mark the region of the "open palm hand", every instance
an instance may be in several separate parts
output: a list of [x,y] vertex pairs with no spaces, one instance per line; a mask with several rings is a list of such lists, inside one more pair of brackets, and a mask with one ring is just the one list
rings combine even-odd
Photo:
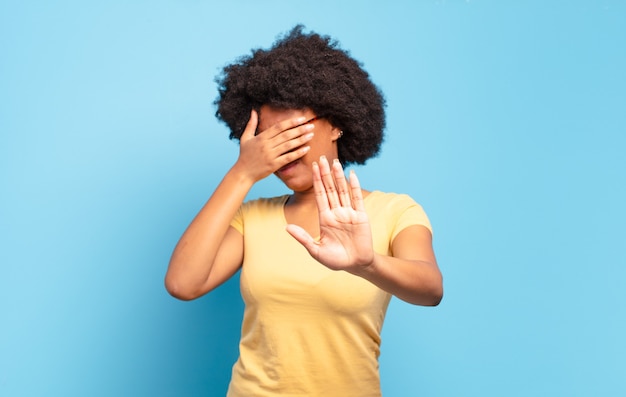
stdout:
[[374,257],[370,225],[364,206],[362,194],[359,182],[353,171],[350,175],[349,185],[345,178],[341,164],[336,160],[331,167],[326,158],[322,157],[319,163],[313,163],[313,182],[317,205],[319,213],[320,239],[316,241],[301,227],[291,224],[287,226],[287,231],[306,248],[312,257],[329,268],[335,270],[353,271],[370,265]]

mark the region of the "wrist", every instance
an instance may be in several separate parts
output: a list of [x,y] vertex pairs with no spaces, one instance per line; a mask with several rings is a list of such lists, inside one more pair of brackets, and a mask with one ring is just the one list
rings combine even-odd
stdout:
[[359,276],[363,278],[368,279],[376,273],[377,266],[378,260],[377,261],[379,254],[373,253],[371,260],[363,262],[363,263],[355,267],[351,272],[353,274]]
[[258,181],[248,171],[248,167],[238,161],[231,167],[228,173],[235,181],[243,186],[251,187]]

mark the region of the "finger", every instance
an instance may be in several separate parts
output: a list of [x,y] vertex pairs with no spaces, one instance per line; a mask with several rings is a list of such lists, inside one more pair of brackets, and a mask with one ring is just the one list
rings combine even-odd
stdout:
[[273,138],[289,130],[295,129],[297,127],[307,125],[307,118],[303,116],[291,118],[279,122],[262,131],[257,134],[262,134],[268,138]]
[[240,142],[244,142],[250,139],[256,135],[256,131],[258,124],[258,114],[253,108],[251,111],[250,117],[244,130],[240,138]]
[[286,153],[298,147],[303,145],[314,137],[314,125],[310,124],[307,124],[288,131],[273,138],[272,139],[272,146],[275,151],[281,154]]
[[287,123],[282,122],[277,124],[276,127],[279,133],[274,135],[272,138],[274,145],[277,149],[285,152],[293,148],[292,140],[300,138],[304,135],[308,135],[311,133],[315,126],[313,122],[318,118],[314,117],[307,120],[305,117],[299,117],[293,119],[287,120]]
[[332,209],[339,206],[339,199],[334,181],[327,158],[325,156],[321,156],[319,165],[321,178],[330,208]]
[[341,164],[338,159],[334,159],[332,167],[333,175],[336,184],[337,192],[339,199],[340,205],[344,207],[351,207],[350,191],[348,187],[344,173]]
[[355,210],[364,212],[365,208],[361,189],[360,184],[355,172],[351,169],[349,178],[351,193],[352,201],[352,205]]
[[313,258],[317,258],[319,251],[319,244],[314,240],[312,236],[301,227],[294,224],[288,224],[286,227],[286,231],[300,243],[304,246]]
[[303,146],[284,154],[280,155],[276,162],[278,167],[279,168],[304,156],[310,150],[311,146]]
[[313,178],[313,184],[315,196],[316,201],[319,213],[321,213],[329,209],[329,204],[325,188],[322,181],[320,169],[318,162],[313,162],[312,166]]

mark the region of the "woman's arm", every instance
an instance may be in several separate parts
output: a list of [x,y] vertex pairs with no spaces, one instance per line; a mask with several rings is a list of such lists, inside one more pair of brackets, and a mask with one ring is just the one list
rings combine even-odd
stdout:
[[437,265],[433,250],[430,231],[425,227],[416,225],[407,227],[396,236],[392,243],[392,256],[381,255],[374,252],[369,221],[365,211],[361,189],[355,174],[351,172],[349,184],[346,182],[341,165],[336,161],[331,168],[325,158],[321,158],[319,164],[313,164],[313,177],[320,222],[320,240],[316,241],[298,225],[287,225],[287,231],[302,244],[317,261],[334,270],[343,270],[364,278],[386,291],[412,304],[433,306],[439,303],[443,294],[442,277]]
[[190,224],[174,249],[165,279],[165,287],[171,295],[184,300],[194,299],[205,294],[218,286],[235,273],[243,261],[243,236],[229,224],[253,185],[286,164],[303,156],[310,148],[304,145],[311,139],[312,124],[302,125],[304,118],[295,118],[284,121],[272,126],[261,134],[255,135],[258,122],[258,115],[254,110],[240,141],[240,154],[236,163],[227,173],[212,195]]
[[191,300],[203,295],[218,286],[235,273],[240,266],[243,259],[243,236],[229,225],[231,221],[252,185],[252,181],[234,166],[227,173],[210,198],[190,224],[180,239],[173,252],[165,279],[165,287],[171,295],[177,298],[185,300]]
[[437,306],[443,297],[443,283],[442,276],[437,264],[433,250],[431,233],[425,226],[413,225],[402,230],[394,239],[392,245],[392,256],[375,254],[374,259],[369,266],[364,266],[360,268],[356,268],[351,272],[368,280],[382,289],[409,303],[426,306]]

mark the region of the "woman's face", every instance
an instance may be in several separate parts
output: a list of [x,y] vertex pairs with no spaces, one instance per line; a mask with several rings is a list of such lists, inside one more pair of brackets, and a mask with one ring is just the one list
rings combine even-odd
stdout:
[[[319,160],[320,156],[324,155],[331,162],[338,157],[336,140],[340,137],[340,130],[332,125],[325,119],[321,118],[312,122],[314,126],[313,132],[314,136],[307,144],[310,148],[309,152],[304,156],[297,160],[288,164],[275,172],[275,175],[289,188],[295,192],[299,192],[308,190],[312,188],[312,163]],[[272,107],[264,104],[260,109],[259,116],[259,123],[257,127],[257,131],[261,132],[279,122],[292,118],[303,116],[310,120],[317,116],[309,109],[298,110],[294,109],[281,109]]]

